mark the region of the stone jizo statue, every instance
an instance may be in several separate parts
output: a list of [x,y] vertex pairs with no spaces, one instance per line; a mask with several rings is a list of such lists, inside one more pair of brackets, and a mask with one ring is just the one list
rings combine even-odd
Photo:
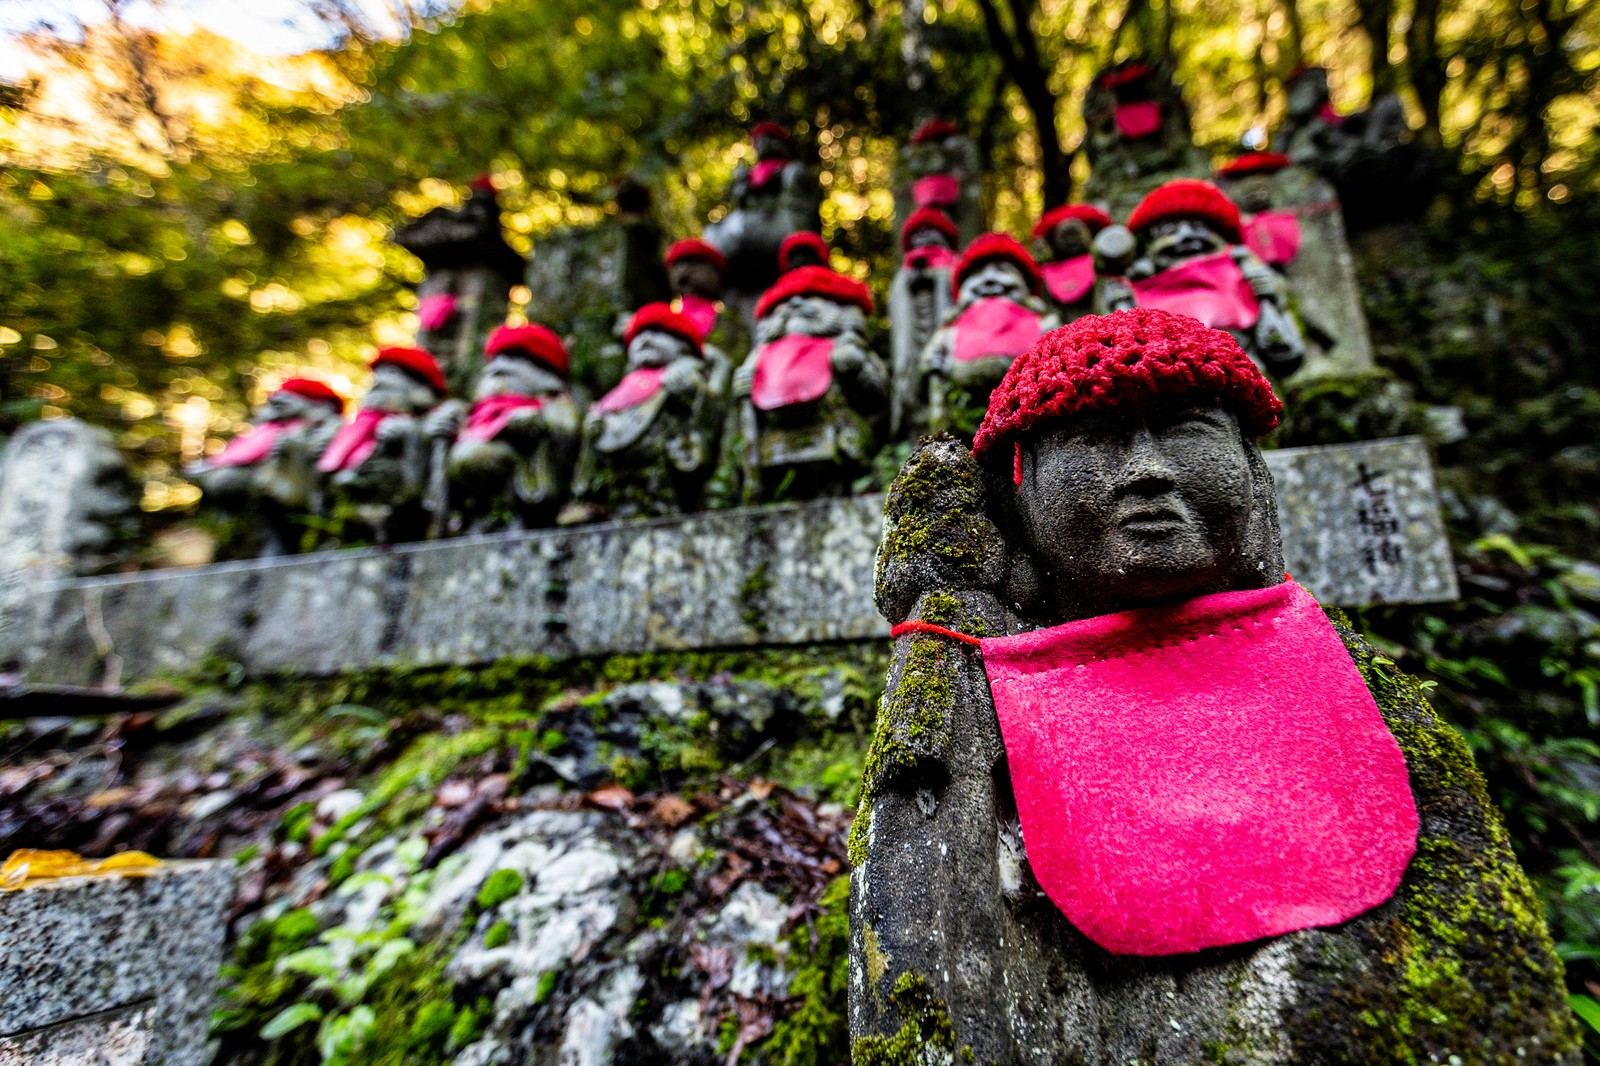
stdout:
[[1194,147],[1189,110],[1167,66],[1133,58],[1101,70],[1084,95],[1083,114],[1085,126],[1084,145],[1092,170],[1086,191],[1094,198],[1120,201],[1168,177],[1205,174],[1210,170],[1204,153]]
[[945,324],[926,345],[922,354],[922,372],[926,380],[930,428],[972,434],[988,405],[989,395],[1017,356],[1030,349],[1041,334],[1059,324],[1042,297],[1044,283],[1037,264],[1021,244],[1006,234],[994,233],[981,236],[966,248],[952,275],[953,308],[947,313]]
[[1093,249],[1094,236],[1113,223],[1111,217],[1095,205],[1074,203],[1055,207],[1044,213],[1035,225],[1031,235],[1038,255],[1046,293],[1064,322],[1092,312],[1096,277]]
[[1561,972],[1534,896],[1463,739],[1429,707],[1422,689],[1284,574],[1272,481],[1255,441],[1275,426],[1281,408],[1265,378],[1229,334],[1167,312],[1145,308],[1083,319],[1049,334],[1011,366],[969,451],[951,438],[929,440],[907,462],[889,495],[875,591],[897,641],[852,836],[850,1021],[855,1062],[884,1062],[895,1048],[918,1048],[922,1061],[1089,1066],[1439,1062],[1577,1064],[1578,1051]]
[[889,377],[879,357],[871,350],[866,335],[866,318],[874,306],[869,288],[858,280],[821,267],[802,267],[784,275],[757,303],[756,346],[735,376],[734,393],[739,409],[745,499],[753,501],[775,498],[806,498],[849,494],[852,482],[868,470],[877,445],[878,425],[887,408]]
[[795,232],[820,230],[820,189],[814,171],[797,160],[797,145],[790,133],[778,123],[767,121],[756,124],[749,133],[757,158],[753,165],[739,164],[728,197],[728,212],[705,229],[704,239],[723,253],[730,265],[727,275],[729,296],[746,305],[775,281],[778,274],[778,252],[785,237]]
[[318,483],[317,462],[341,426],[345,399],[321,381],[296,377],[283,381],[253,414],[252,424],[216,454],[190,466],[184,474],[200,487],[208,504],[247,519],[259,528],[258,556],[269,557],[295,553],[306,530],[297,521],[315,509]]
[[344,521],[344,539],[368,539],[380,545],[422,539],[429,526],[423,504],[433,457],[422,417],[442,401],[448,390],[444,375],[430,354],[420,348],[388,347],[380,349],[372,362],[372,381],[353,419],[337,431],[316,466],[325,479],[327,501],[336,517]]
[[629,517],[677,514],[699,510],[706,483],[716,469],[730,370],[724,359],[708,360],[696,324],[663,302],[643,306],[631,319],[625,331],[629,370],[620,383],[590,407],[584,419],[584,444],[574,496],[588,507],[588,517]]
[[983,231],[980,169],[976,144],[954,124],[944,119],[934,118],[922,123],[914,130],[900,154],[896,199],[896,217],[908,221],[917,210],[936,210],[950,218],[957,225],[961,244],[974,239]]
[[915,436],[926,428],[927,394],[921,371],[921,352],[944,322],[954,300],[949,277],[959,261],[959,231],[955,222],[936,208],[919,208],[906,220],[901,234],[902,262],[892,282],[889,303],[892,392],[890,435],[895,441]]
[[1217,169],[1216,184],[1241,210],[1244,243],[1260,260],[1274,267],[1287,267],[1298,255],[1302,241],[1299,213],[1284,203],[1278,193],[1276,177],[1295,165],[1287,156],[1269,151],[1242,154]]
[[1243,223],[1236,205],[1212,183],[1194,179],[1176,179],[1148,194],[1129,217],[1128,227],[1140,242],[1142,257],[1127,273],[1132,293],[1138,304],[1190,315],[1210,326],[1229,330],[1267,373],[1280,380],[1294,373],[1306,358],[1305,340],[1289,308],[1289,290],[1282,277],[1243,245]]
[[718,249],[700,239],[691,238],[675,242],[667,251],[665,258],[674,309],[688,317],[699,331],[703,342],[742,356],[748,349],[748,334],[739,316],[722,301],[728,262]]
[[444,451],[444,462],[431,468],[427,507],[437,532],[481,533],[505,529],[528,529],[551,525],[569,493],[580,431],[580,417],[569,391],[570,356],[560,337],[545,325],[501,326],[489,337],[472,404],[448,400],[428,415],[425,427],[436,451]]

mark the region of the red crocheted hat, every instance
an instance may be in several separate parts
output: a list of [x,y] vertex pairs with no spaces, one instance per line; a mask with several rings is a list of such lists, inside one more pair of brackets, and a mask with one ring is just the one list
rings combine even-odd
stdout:
[[788,272],[791,268],[790,261],[795,252],[804,249],[809,249],[819,256],[823,265],[827,265],[830,259],[830,248],[818,232],[800,231],[791,234],[784,239],[780,246],[778,260],[780,271]]
[[369,365],[374,368],[384,364],[396,366],[418,380],[428,385],[441,395],[448,391],[444,376],[434,358],[426,351],[419,347],[381,347]]
[[920,230],[927,228],[935,229],[946,236],[953,246],[959,241],[959,230],[955,223],[940,209],[929,207],[920,207],[908,217],[902,229],[901,241],[902,251],[909,251],[911,237]]
[[665,256],[665,264],[669,266],[681,259],[700,259],[711,263],[717,267],[720,272],[726,272],[727,266],[726,258],[720,250],[703,240],[695,238],[676,241],[668,250]]
[[1062,223],[1071,220],[1079,220],[1085,223],[1093,235],[1113,222],[1106,212],[1096,206],[1088,204],[1075,203],[1055,207],[1044,213],[1032,229],[1031,238],[1038,239],[1047,235]]
[[751,127],[749,131],[749,136],[752,142],[763,137],[774,137],[791,144],[793,143],[793,138],[789,131],[779,123],[770,120],[760,122]]
[[959,129],[952,123],[942,118],[934,118],[921,123],[910,136],[909,143],[919,145],[932,141],[942,140],[959,134]]
[[1215,185],[1204,180],[1179,178],[1165,183],[1145,196],[1128,218],[1128,227],[1136,233],[1141,233],[1159,222],[1186,217],[1203,219],[1216,227],[1228,241],[1238,243],[1241,239],[1241,217],[1237,206]]
[[1111,89],[1150,78],[1155,72],[1148,64],[1138,61],[1131,61],[1102,73],[1097,81],[1101,87]]
[[1287,155],[1271,152],[1253,152],[1243,154],[1219,167],[1216,171],[1217,176],[1238,177],[1260,173],[1274,173],[1292,165],[1292,161]]
[[958,293],[961,284],[965,277],[984,262],[995,259],[1003,259],[1013,262],[1021,269],[1034,295],[1040,295],[1043,290],[1043,278],[1035,259],[1020,243],[1006,233],[991,232],[978,237],[971,242],[963,253],[952,278],[952,290]]
[[314,401],[323,402],[331,405],[338,411],[342,413],[345,407],[345,399],[325,383],[313,379],[298,377],[292,377],[283,381],[274,392],[287,392]]
[[985,416],[974,437],[973,454],[981,460],[1011,462],[1013,444],[1045,424],[1081,414],[1144,405],[1160,398],[1187,397],[1217,403],[1235,414],[1246,437],[1256,440],[1277,426],[1281,405],[1263,374],[1229,333],[1205,326],[1191,317],[1152,308],[1135,308],[1101,316],[1086,316],[1042,336],[1030,350],[1015,360],[993,393]]
[[870,290],[864,283],[826,267],[816,266],[804,266],[781,275],[777,282],[763,294],[756,305],[755,314],[758,319],[763,317],[779,304],[790,298],[803,295],[819,295],[838,302],[853,304],[869,315],[873,310],[873,302]]
[[569,373],[570,357],[565,345],[557,333],[548,327],[534,322],[516,326],[502,325],[492,332],[485,346],[484,357],[486,361],[505,353],[515,353],[541,364],[563,378]]
[[693,321],[664,302],[655,302],[643,306],[634,313],[624,331],[624,346],[630,345],[639,333],[647,329],[654,329],[669,333],[688,342],[697,354],[702,354],[702,343],[700,333]]

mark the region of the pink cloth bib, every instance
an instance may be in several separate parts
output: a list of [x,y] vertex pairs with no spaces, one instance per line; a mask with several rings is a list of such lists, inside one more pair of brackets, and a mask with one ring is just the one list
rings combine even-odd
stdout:
[[1213,594],[1173,606],[1135,610],[980,642],[1004,741],[1030,866],[1044,890],[1076,927],[1109,952],[1167,956],[1347,921],[1391,897],[1415,849],[1418,819],[1403,755],[1336,632],[1308,592],[1289,581],[1271,588]]
[[1115,122],[1121,135],[1130,139],[1142,139],[1156,133],[1160,128],[1162,117],[1160,103],[1153,101],[1142,101],[1116,105],[1114,111]]
[[780,159],[759,160],[750,171],[749,186],[753,189],[762,190],[778,179],[787,165],[787,161]]
[[918,269],[952,269],[959,260],[958,254],[951,249],[938,245],[916,247],[905,254],[904,261],[907,266]]
[[258,463],[267,458],[276,442],[287,432],[301,424],[299,418],[266,422],[250,427],[234,438],[216,455],[209,460],[210,466],[246,466]]
[[1094,284],[1095,275],[1092,255],[1086,254],[1066,260],[1041,264],[1041,269],[1047,288],[1054,299],[1063,304],[1077,303],[1089,294]]
[[1259,305],[1238,264],[1228,250],[1189,260],[1144,279],[1130,282],[1139,305],[1188,315],[1213,328],[1226,329],[1248,329],[1256,323],[1260,315]]
[[1336,111],[1331,102],[1326,102],[1319,108],[1318,116],[1323,122],[1336,127],[1344,126],[1347,117]]
[[953,355],[955,360],[965,362],[998,356],[1014,358],[1028,350],[1042,333],[1039,316],[1024,306],[1004,297],[978,299],[962,312],[954,322],[955,340]]
[[318,469],[325,474],[358,467],[370,457],[376,448],[377,439],[376,435],[379,424],[392,416],[392,412],[368,409],[361,409],[355,415],[353,420],[340,428],[319,461]]
[[507,427],[516,411],[526,409],[539,410],[544,402],[541,398],[515,395],[496,395],[476,401],[458,435],[460,439],[488,443]]
[[679,311],[688,318],[698,331],[702,342],[706,339],[715,327],[719,317],[719,306],[717,302],[695,294],[686,294],[679,299]]
[[1245,245],[1264,262],[1276,266],[1288,264],[1298,253],[1301,242],[1301,230],[1298,216],[1295,212],[1286,210],[1264,211],[1251,217],[1244,225]]
[[632,370],[611,390],[593,405],[592,410],[604,415],[634,407],[648,400],[660,391],[665,367],[647,367]]
[[759,410],[768,410],[816,400],[825,394],[832,382],[831,355],[834,338],[790,334],[760,347],[753,376],[751,400]]
[[960,181],[955,176],[946,174],[936,174],[917,179],[912,188],[914,200],[918,207],[949,208],[957,205],[960,197]]
[[457,315],[458,303],[456,296],[446,293],[429,296],[422,300],[418,308],[419,326],[424,331],[438,330],[447,324]]

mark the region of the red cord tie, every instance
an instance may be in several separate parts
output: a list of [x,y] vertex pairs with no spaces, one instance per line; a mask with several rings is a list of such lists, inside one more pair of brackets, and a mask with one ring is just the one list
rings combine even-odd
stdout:
[[980,638],[965,634],[934,624],[918,620],[909,620],[891,627],[891,639],[912,633],[926,633],[943,636],[975,646],[981,646]]

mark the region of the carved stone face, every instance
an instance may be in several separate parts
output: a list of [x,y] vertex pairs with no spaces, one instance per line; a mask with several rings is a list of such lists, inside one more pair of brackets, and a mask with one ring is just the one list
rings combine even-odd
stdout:
[[278,390],[271,394],[267,398],[253,414],[253,421],[257,423],[314,418],[323,411],[331,411],[331,406],[285,390]]
[[1151,226],[1144,236],[1148,255],[1157,270],[1164,270],[1186,260],[1224,250],[1228,242],[1209,223],[1197,218],[1188,217],[1161,221]]
[[790,252],[788,263],[791,270],[809,266],[827,266],[828,262],[811,248],[807,247],[799,247]]
[[945,233],[931,226],[925,226],[912,232],[909,238],[909,244],[910,248],[935,247],[941,247],[954,251],[954,246]]
[[787,160],[791,158],[791,149],[789,144],[781,138],[773,136],[764,136],[754,139],[754,146],[758,158],[762,160],[775,159],[782,159]]
[[959,291],[959,302],[964,305],[978,299],[1000,297],[1021,301],[1030,293],[1029,285],[1020,267],[1006,259],[997,258],[981,263],[962,280]]
[[908,167],[912,174],[918,177],[956,172],[959,168],[959,154],[942,140],[937,140],[909,146],[907,157]]
[[1254,446],[1244,440],[1234,415],[1215,406],[1168,403],[1144,411],[1080,416],[1024,442],[1023,482],[1018,491],[1020,521],[1040,574],[1042,593],[1062,619],[1083,617],[1231,589],[1257,587],[1279,580],[1282,556],[1277,554],[1275,517],[1263,513],[1271,507],[1270,478]]
[[628,365],[630,369],[664,367],[679,359],[692,357],[694,353],[689,342],[672,333],[657,329],[643,329],[634,338],[627,350]]
[[412,377],[399,367],[385,363],[373,368],[372,384],[360,403],[363,409],[386,411],[405,414],[415,414],[425,412],[437,404],[438,396],[429,386]]
[[674,296],[694,295],[713,300],[721,297],[724,287],[723,273],[714,264],[702,258],[685,258],[675,261],[668,269],[669,283]]
[[534,396],[555,394],[564,391],[565,385],[556,374],[532,360],[510,353],[503,353],[486,362],[480,374],[475,391],[475,399],[482,399],[500,395],[517,396]]
[[1265,173],[1245,175],[1227,180],[1223,186],[1225,193],[1245,213],[1255,213],[1271,209],[1274,205],[1276,184],[1272,175]]
[[1047,241],[1052,253],[1057,260],[1065,260],[1089,254],[1092,247],[1092,234],[1087,224],[1080,219],[1065,219],[1048,232]]
[[865,329],[865,316],[861,309],[852,304],[836,302],[825,297],[814,295],[802,295],[788,299],[770,314],[782,316],[781,333],[822,337],[837,336],[849,330]]
[[1311,115],[1331,99],[1327,70],[1315,66],[1304,72],[1289,85],[1287,104],[1289,113],[1296,117],[1303,118]]

